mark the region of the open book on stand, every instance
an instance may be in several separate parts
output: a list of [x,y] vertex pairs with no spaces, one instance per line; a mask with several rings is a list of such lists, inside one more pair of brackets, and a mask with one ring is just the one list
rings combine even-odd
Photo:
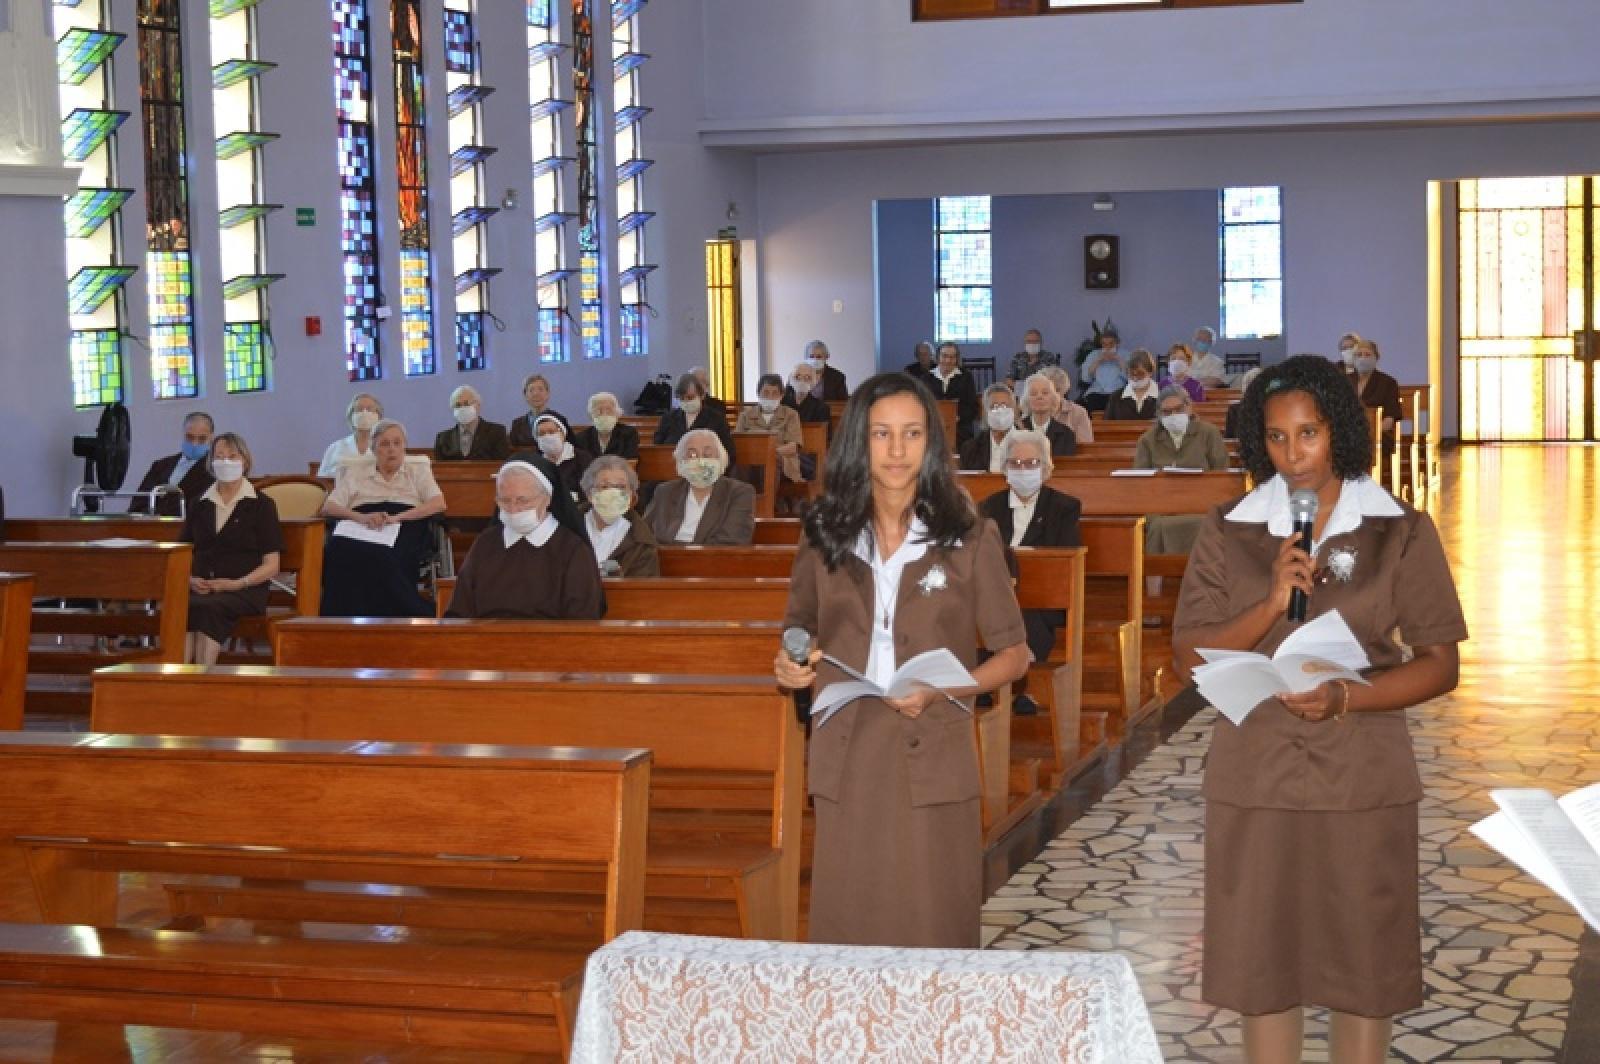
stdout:
[[1600,932],[1600,784],[1593,784],[1557,799],[1551,793],[1537,789],[1495,789],[1489,794],[1501,810],[1472,826],[1470,830],[1493,849],[1517,865],[1571,905],[1590,927]]
[[1200,694],[1236,725],[1241,724],[1260,703],[1283,693],[1307,691],[1332,679],[1367,684],[1359,670],[1370,667],[1370,658],[1337,611],[1330,611],[1303,625],[1285,639],[1271,658],[1255,652],[1198,648],[1197,653],[1207,662],[1191,671]]
[[835,713],[849,703],[863,697],[900,698],[920,684],[945,691],[975,687],[977,681],[948,649],[936,648],[909,659],[896,670],[886,686],[881,687],[831,656],[825,655],[822,659],[852,677],[852,681],[830,684],[817,693],[812,702],[811,716],[819,728]]

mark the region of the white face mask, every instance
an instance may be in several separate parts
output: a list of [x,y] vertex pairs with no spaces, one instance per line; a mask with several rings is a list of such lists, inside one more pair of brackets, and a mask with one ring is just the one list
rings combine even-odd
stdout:
[[808,380],[793,380],[791,386],[798,401],[807,397],[813,388],[813,382]]
[[813,356],[805,360],[810,364],[811,368],[819,373],[826,367],[826,360],[819,357]]
[[212,472],[215,479],[221,483],[233,483],[238,481],[243,477],[244,465],[241,460],[229,459],[214,459],[212,463]]
[[1163,426],[1173,435],[1180,436],[1185,433],[1191,415],[1187,413],[1161,415],[1160,420]]
[[1044,472],[1042,468],[1024,469],[1014,469],[1008,468],[1005,474],[1008,485],[1020,498],[1027,499],[1033,497],[1040,490],[1043,480]]
[[607,522],[615,521],[627,512],[631,504],[630,494],[627,490],[619,488],[604,488],[596,491],[591,497],[591,503],[596,513]]
[[759,398],[758,405],[762,412],[767,415],[773,414],[780,404],[780,400],[771,398]]
[[1355,357],[1353,347],[1348,347],[1340,350],[1339,358],[1345,366],[1349,366],[1353,365]]
[[597,415],[593,417],[594,427],[601,433],[608,434],[614,429],[618,421],[617,416],[611,415]]
[[702,400],[698,399],[685,399],[680,402],[680,407],[688,419],[692,421],[698,416],[702,406]]
[[999,432],[1011,431],[1015,422],[1015,412],[1010,406],[995,406],[990,408],[987,415],[987,424],[991,430]]
[[557,433],[539,435],[537,442],[539,449],[545,456],[553,461],[562,453],[565,442],[561,435]]
[[352,416],[351,421],[352,427],[358,431],[370,432],[380,419],[379,415],[375,412],[370,410],[358,410]]
[[1042,344],[1035,342],[1024,343],[1024,352],[1030,356],[1036,356],[1042,351]]
[[1135,379],[1130,382],[1133,389],[1136,394],[1143,394],[1147,392],[1152,382],[1149,378]]
[[695,487],[708,488],[715,484],[722,472],[720,462],[714,458],[698,458],[679,461],[677,465],[679,475]]
[[1371,373],[1375,370],[1377,363],[1377,358],[1373,356],[1357,356],[1354,360],[1354,364],[1357,371],[1362,375],[1366,375]]
[[521,536],[529,535],[542,523],[544,515],[533,509],[514,512],[502,512],[501,516],[503,524],[515,534]]
[[453,416],[458,425],[465,426],[473,423],[478,420],[477,408],[470,404],[453,408]]
[[1189,367],[1187,361],[1180,359],[1170,359],[1168,365],[1168,370],[1172,377],[1176,379],[1181,378],[1187,375]]

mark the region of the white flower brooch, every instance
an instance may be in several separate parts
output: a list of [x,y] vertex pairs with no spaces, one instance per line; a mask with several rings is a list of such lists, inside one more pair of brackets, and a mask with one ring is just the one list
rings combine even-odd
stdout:
[[1332,576],[1341,582],[1347,583],[1352,580],[1356,565],[1358,551],[1352,547],[1339,547],[1330,552],[1328,562],[1328,568]]
[[937,591],[943,591],[947,586],[947,574],[941,565],[934,564],[916,586],[925,597]]

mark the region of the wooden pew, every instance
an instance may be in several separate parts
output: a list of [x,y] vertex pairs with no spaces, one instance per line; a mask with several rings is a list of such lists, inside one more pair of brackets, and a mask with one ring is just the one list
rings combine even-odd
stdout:
[[[769,579],[727,578],[672,578],[608,579],[603,581],[607,605],[606,618],[613,620],[679,621],[684,620],[734,621],[782,621],[788,598],[788,573],[785,569],[781,578]],[[455,579],[443,578],[436,583],[437,616],[443,617],[453,596]],[[712,550],[740,551],[745,548],[701,548]]]
[[760,432],[733,432],[734,454],[730,456],[731,463],[736,466],[759,470],[761,483],[757,486],[754,513],[757,518],[769,518],[775,516],[780,476],[776,452],[777,440],[773,434]]
[[[1084,516],[1170,514],[1205,514],[1214,506],[1240,497],[1246,491],[1243,472],[1227,471],[1195,474],[1159,473],[1145,477],[1116,477],[1100,474],[1058,473],[1049,480],[1050,487],[1080,499]],[[984,472],[958,473],[958,481],[978,503],[1007,486],[1003,475]]]
[[34,580],[30,574],[0,572],[0,731],[20,731],[23,726]]
[[[715,547],[684,545],[664,545],[658,549],[662,578],[721,577],[733,579],[779,579],[787,582],[791,574],[796,553],[796,545],[774,545],[739,547]],[[608,601],[612,582],[607,582]]]
[[1081,718],[1085,616],[1084,588],[1086,553],[1084,548],[1017,548],[1014,553],[1018,569],[1016,592],[1019,606],[1025,609],[1058,610],[1066,612],[1066,623],[1058,630],[1056,646],[1047,660],[1033,664],[1029,675],[1048,680],[1049,696],[1038,700],[1044,713],[1034,718],[1016,717],[1012,719],[1013,750],[1024,754],[1037,748],[1038,740],[1046,741],[1051,775],[1047,786],[1058,789],[1104,753],[1103,741],[1085,742]]
[[435,480],[445,498],[446,506],[445,516],[453,521],[468,521],[483,522],[494,515],[496,508],[496,488],[494,476],[504,463],[496,461],[442,461],[432,463],[431,468]]
[[1087,683],[1084,698],[1086,706],[1105,711],[1108,737],[1119,741],[1139,718],[1145,684],[1143,671],[1144,565],[1145,519],[1139,515],[1083,518],[1079,528],[1088,553],[1087,572],[1090,591],[1086,607],[1086,638],[1085,667],[1091,677],[1110,679],[1108,684]]
[[801,522],[799,518],[756,519],[753,540],[753,545],[773,546],[797,546],[802,535]]
[[[800,821],[804,800],[804,739],[789,698],[774,689],[767,653],[767,677],[666,676],[643,674],[510,673],[350,669],[135,667],[102,670],[96,675],[92,730],[152,734],[467,744],[640,747],[654,752],[646,925],[654,930],[772,939],[797,937]],[[448,899],[411,898],[408,913],[422,905],[453,912]],[[359,912],[360,901],[351,900],[340,911]],[[387,923],[358,916],[350,922]],[[412,917],[411,926],[433,926]]]
[[246,862],[256,878],[298,879],[308,863],[326,877],[361,882],[429,870],[480,877],[541,863],[600,875],[604,882],[603,938],[641,926],[650,760],[648,751],[310,742],[249,743],[238,740],[29,732],[0,734],[0,841],[23,852],[47,926],[0,924],[0,1015],[31,1019],[168,1026],[560,1054],[568,1047],[586,950],[583,945],[449,946],[384,940],[239,938],[201,932],[116,930],[118,872],[125,870],[202,874]]

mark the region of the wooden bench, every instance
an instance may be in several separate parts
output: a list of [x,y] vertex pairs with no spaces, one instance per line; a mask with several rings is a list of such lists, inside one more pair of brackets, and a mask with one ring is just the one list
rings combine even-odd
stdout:
[[773,546],[797,546],[803,533],[800,518],[756,519],[752,545]]
[[381,934],[353,939],[238,938],[204,932],[116,930],[117,884],[121,870],[203,875],[248,864],[255,878],[299,879],[308,864],[326,877],[361,882],[453,869],[474,878],[534,865],[594,872],[604,879],[603,938],[641,926],[650,759],[648,751],[475,746],[452,748],[375,743],[281,742],[91,734],[7,733],[0,736],[0,841],[24,854],[46,926],[0,924],[0,1013],[13,1018],[149,1025],[452,1046],[465,1049],[560,1053],[567,1047],[587,949],[582,943],[523,947],[446,945],[385,941]]
[[[1051,487],[1079,499],[1084,516],[1171,514],[1206,514],[1213,506],[1241,497],[1245,491],[1244,475],[1237,471],[1188,474],[1159,472],[1152,476],[1116,477],[1100,474],[1057,473],[1048,482]],[[1003,475],[984,472],[962,472],[957,479],[977,504],[999,491],[1008,489]]]
[[[1081,547],[1067,548],[1017,548],[1014,552],[1018,570],[1016,593],[1019,606],[1025,609],[1065,611],[1066,622],[1058,629],[1055,648],[1045,661],[1032,664],[1029,675],[1047,681],[1048,696],[1037,699],[1043,712],[1035,718],[1014,717],[1011,724],[1014,761],[1023,760],[1043,747],[1050,773],[1048,788],[1057,790],[1104,754],[1104,734],[1100,727],[1083,728],[1082,699],[1085,609],[1084,599],[1086,551]],[[1039,688],[1030,683],[1030,692]]]
[[1139,718],[1145,686],[1143,661],[1144,575],[1144,517],[1133,515],[1084,518],[1079,527],[1088,554],[1087,571],[1089,592],[1085,607],[1086,619],[1085,667],[1088,677],[1084,697],[1086,707],[1105,711],[1109,738],[1120,740]]
[[468,522],[474,527],[478,527],[494,515],[496,508],[496,485],[494,477],[504,463],[497,461],[463,461],[435,461],[431,466],[432,475],[445,499],[446,507],[445,516],[452,521]]
[[[789,698],[778,693],[770,679],[771,647],[764,643],[768,677],[699,677],[638,674],[508,673],[350,669],[177,668],[121,667],[96,673],[92,727],[95,731],[289,739],[359,739],[421,743],[640,747],[654,752],[645,926],[655,930],[772,939],[797,937],[804,741]],[[408,924],[426,926],[457,917],[453,898],[407,897]],[[340,911],[362,913],[360,898],[346,900]],[[385,923],[374,914],[353,922]]]
[[0,572],[0,731],[20,730],[23,725],[34,581],[30,574]]
[[[739,621],[781,621],[786,610],[788,598],[788,574],[786,570],[780,579],[712,578],[667,578],[607,579],[603,581],[607,607],[605,616],[612,620],[680,621],[684,620]],[[455,579],[443,578],[436,583],[437,616],[443,617],[453,597]],[[707,548],[737,550],[744,548]]]

